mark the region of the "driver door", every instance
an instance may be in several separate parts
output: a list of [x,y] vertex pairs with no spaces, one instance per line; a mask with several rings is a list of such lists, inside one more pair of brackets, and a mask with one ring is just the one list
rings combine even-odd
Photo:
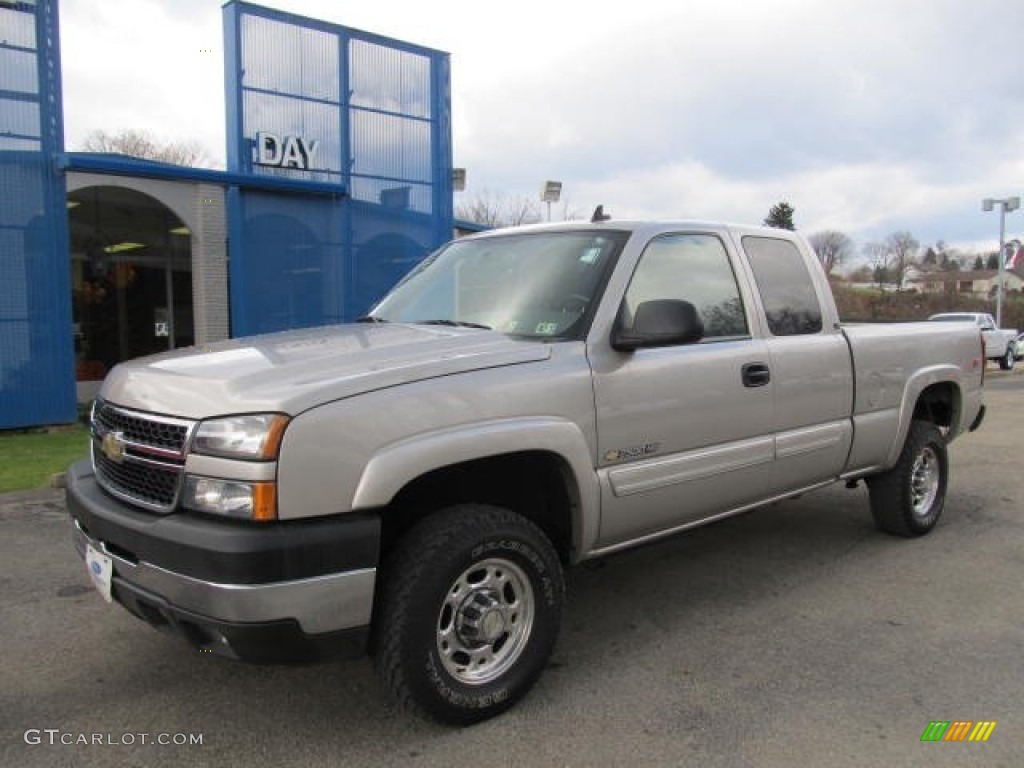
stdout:
[[774,456],[773,421],[774,384],[770,378],[768,348],[763,340],[752,337],[744,300],[727,247],[717,235],[708,233],[680,233],[655,237],[645,248],[623,300],[619,321],[628,325],[640,302],[658,299],[681,299],[695,305],[704,327],[704,338],[699,343],[617,352],[606,343],[592,344],[589,352],[594,376],[598,434],[598,469],[602,490],[602,513],[598,547],[606,547],[690,524],[756,500],[770,487]]

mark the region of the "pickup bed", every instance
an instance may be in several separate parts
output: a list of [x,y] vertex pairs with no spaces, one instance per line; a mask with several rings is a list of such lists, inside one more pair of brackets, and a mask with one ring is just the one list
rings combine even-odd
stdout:
[[948,476],[947,443],[982,422],[984,361],[979,330],[960,323],[841,326],[826,277],[803,239],[793,232],[704,222],[610,222],[595,214],[595,221],[499,230],[457,240],[428,257],[358,323],[240,339],[124,363],[110,372],[92,409],[92,456],[69,469],[67,493],[75,543],[100,593],[158,628],[177,633],[202,650],[257,661],[371,653],[383,681],[399,700],[448,723],[472,723],[504,710],[524,694],[541,673],[557,638],[564,597],[563,568],[839,481],[868,483],[871,512],[880,530],[906,537],[925,535],[943,512]]

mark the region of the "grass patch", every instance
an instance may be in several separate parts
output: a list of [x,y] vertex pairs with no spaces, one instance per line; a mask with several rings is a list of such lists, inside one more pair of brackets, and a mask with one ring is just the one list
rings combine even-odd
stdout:
[[63,471],[74,461],[88,454],[88,430],[83,424],[77,424],[72,426],[20,431],[0,431],[0,492],[26,490],[47,487],[53,475]]

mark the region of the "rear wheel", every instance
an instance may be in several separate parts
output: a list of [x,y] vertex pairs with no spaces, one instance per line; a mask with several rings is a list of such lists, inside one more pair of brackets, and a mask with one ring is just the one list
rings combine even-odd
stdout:
[[948,478],[948,460],[945,440],[937,427],[929,422],[913,420],[900,456],[895,466],[887,472],[868,478],[871,509],[876,524],[882,531],[899,536],[912,537],[924,535],[934,528],[943,510]]
[[999,359],[999,365],[1001,370],[1012,370],[1015,360],[1015,355],[1012,346],[1008,346],[1003,357]]
[[497,507],[467,504],[455,506],[425,518],[404,537],[386,563],[375,623],[375,665],[381,678],[403,706],[418,708],[442,722],[464,725],[487,719],[508,708],[526,693],[540,675],[554,647],[560,623],[564,589],[560,560],[546,536],[532,523],[516,513]]

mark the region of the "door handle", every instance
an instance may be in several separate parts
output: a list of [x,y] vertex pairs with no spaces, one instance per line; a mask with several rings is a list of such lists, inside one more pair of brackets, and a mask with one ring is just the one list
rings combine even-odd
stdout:
[[767,364],[756,362],[758,363],[749,363],[742,366],[741,373],[742,382],[745,387],[759,387],[767,385],[770,381],[770,370]]

